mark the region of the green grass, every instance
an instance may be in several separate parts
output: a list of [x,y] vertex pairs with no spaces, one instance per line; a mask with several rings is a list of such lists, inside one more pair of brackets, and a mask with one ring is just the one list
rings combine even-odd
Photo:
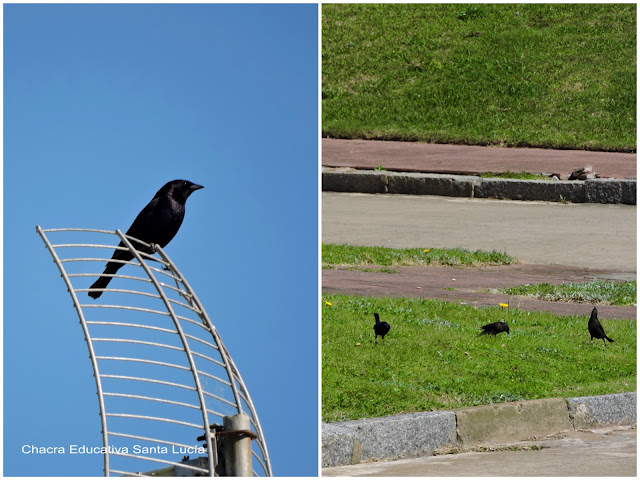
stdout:
[[484,173],[479,176],[482,178],[504,178],[508,179],[531,180],[550,180],[549,177],[544,175],[525,172],[514,172],[506,171],[504,172],[490,172]]
[[480,250],[472,251],[460,248],[452,249],[425,249],[416,248],[410,249],[395,249],[384,247],[363,247],[347,245],[322,244],[322,268],[334,268],[338,266],[364,267],[369,265],[392,266],[414,266],[437,265],[473,266],[490,265],[500,265],[517,263],[517,260],[504,253],[494,251],[488,252]]
[[[386,273],[395,274],[401,273],[397,270],[391,269],[387,267],[382,267],[378,268],[374,267],[359,267],[356,266],[352,267],[348,267],[348,271],[349,270],[365,272]],[[325,267],[328,268],[330,267]]]
[[[575,308],[579,316],[561,317],[550,314],[509,309],[510,336],[503,334],[497,337],[477,336],[481,325],[506,318],[507,311],[498,307],[478,309],[469,306],[432,300],[376,298],[341,295],[324,296],[322,313],[322,416],[324,421],[338,421],[403,413],[447,409],[466,406],[531,399],[617,393],[636,390],[636,319],[601,319],[606,332],[616,342],[605,347],[601,341],[590,343],[587,327],[589,309]],[[374,311],[392,326],[384,344],[373,345]]]
[[545,283],[529,285],[522,285],[499,290],[510,295],[522,295],[549,301],[569,301],[610,305],[624,305],[629,306],[637,304],[637,285],[636,281],[626,282],[602,281],[594,281],[585,283],[575,283],[552,285]]
[[632,4],[325,4],[322,8],[322,95],[323,135],[329,137],[397,140],[486,145],[525,146],[634,152],[636,148],[636,6]]

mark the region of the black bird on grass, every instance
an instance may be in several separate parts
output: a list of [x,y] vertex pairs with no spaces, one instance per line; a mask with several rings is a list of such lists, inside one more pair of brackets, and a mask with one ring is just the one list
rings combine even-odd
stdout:
[[482,331],[479,336],[483,335],[487,335],[487,334],[495,336],[502,332],[507,332],[507,334],[510,334],[508,324],[505,322],[499,321],[489,324],[485,325],[481,327]]
[[[185,204],[188,197],[195,191],[204,187],[185,180],[173,180],[164,185],[155,195],[149,204],[140,212],[125,235],[133,237],[150,244],[159,245],[162,249],[172,240],[178,231],[183,221],[185,213]],[[124,264],[110,261],[107,264],[102,276],[89,288],[94,289],[105,289],[113,277],[107,275],[114,275]],[[116,249],[111,260],[131,261],[134,255],[128,250],[122,250]],[[138,251],[151,254],[155,250],[133,242],[133,245]],[[102,294],[102,290],[88,292],[89,296],[97,300]],[[123,241],[119,243],[119,247],[124,247]]]
[[597,308],[594,307],[591,314],[588,324],[588,329],[591,336],[590,344],[592,342],[593,338],[602,339],[606,348],[606,341],[615,342],[605,334],[603,327],[597,317]]
[[384,345],[384,336],[388,333],[390,329],[390,325],[386,322],[381,322],[379,318],[379,314],[374,312],[374,315],[376,322],[373,327],[375,334],[375,342],[377,345],[377,336],[381,336]]

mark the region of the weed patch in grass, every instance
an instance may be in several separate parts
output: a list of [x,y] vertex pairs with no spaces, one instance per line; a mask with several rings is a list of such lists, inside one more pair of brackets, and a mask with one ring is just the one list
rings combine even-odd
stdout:
[[[480,325],[506,319],[507,311],[501,307],[476,309],[470,306],[433,300],[409,298],[381,298],[341,295],[326,296],[322,309],[322,417],[325,422],[385,416],[399,413],[439,410],[482,404],[555,397],[566,397],[626,392],[636,390],[636,319],[608,319],[603,322],[605,330],[616,342],[606,347],[596,342],[589,344],[588,316],[561,317],[547,313],[509,309],[510,335],[478,336]],[[392,326],[383,344],[374,345],[374,311]]]
[[499,291],[512,295],[522,295],[544,300],[588,303],[610,305],[620,305],[631,306],[637,304],[637,282],[593,281],[592,282],[551,285],[547,283],[528,285],[523,285],[501,289]]
[[421,249],[417,248],[411,249],[395,249],[384,247],[365,247],[345,245],[322,244],[322,268],[334,268],[338,266],[364,267],[372,265],[389,266],[420,266],[433,265],[466,266],[501,265],[517,263],[517,260],[504,253],[494,251],[488,252],[480,250],[472,251],[460,248],[452,249]]

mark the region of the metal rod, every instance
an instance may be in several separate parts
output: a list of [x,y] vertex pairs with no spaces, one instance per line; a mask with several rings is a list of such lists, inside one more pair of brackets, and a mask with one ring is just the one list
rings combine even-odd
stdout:
[[150,313],[165,316],[170,316],[170,314],[162,311],[145,308],[119,305],[99,304],[81,304],[80,306],[85,308],[108,309],[117,309],[147,313]]
[[70,293],[80,321],[87,345],[92,366],[94,371],[94,375],[99,403],[102,429],[103,445],[105,447],[104,462],[104,470],[105,476],[109,476],[109,462],[108,447],[109,446],[107,425],[106,420],[106,412],[105,408],[101,382],[96,356],[93,347],[87,324],[86,323],[83,312],[70,280],[65,271],[56,252],[46,236],[40,226],[36,226],[36,232],[40,235],[58,267]]
[[199,406],[177,401],[146,396],[130,394],[116,393],[104,392],[104,396],[108,396],[124,398],[130,398],[143,400],[152,401],[186,407],[194,409],[199,409]]
[[103,374],[101,378],[106,378],[115,379],[135,381],[145,382],[165,385],[166,386],[171,386],[188,390],[193,391],[197,389],[191,386],[162,380],[152,379],[144,377],[135,377],[131,376],[119,375]]
[[123,357],[105,356],[101,356],[99,355],[95,357],[100,360],[105,360],[124,361],[144,363],[170,367],[186,371],[190,371],[190,368],[183,366],[166,362],[157,361],[148,359],[144,359],[131,357]]
[[152,416],[147,416],[131,414],[117,413],[107,413],[106,415],[109,417],[128,418],[157,421],[181,425],[191,427],[200,430],[202,427],[202,425],[192,423],[168,418]]
[[92,338],[93,342],[115,342],[137,344],[150,346],[154,346],[162,348],[170,349],[172,350],[183,351],[183,348],[155,342],[144,341],[128,339],[116,338]]
[[[193,377],[201,406],[203,421],[205,426],[209,425],[208,417],[206,409],[206,403],[198,374],[197,368],[191,352],[189,344],[185,336],[179,321],[174,312],[170,302],[168,300],[164,291],[150,271],[148,266],[144,264],[138,252],[132,246],[128,239],[124,236],[120,230],[115,231],[121,238],[122,242],[130,248],[132,252],[138,259],[157,289],[163,300],[167,309],[173,320],[181,340],[190,365],[192,369]],[[205,438],[207,446],[208,458],[209,476],[215,476],[215,471],[212,436],[209,428],[205,428]]]
[[87,321],[87,325],[102,325],[119,326],[126,327],[139,328],[157,331],[174,334],[177,333],[176,331],[160,327],[151,326],[147,325],[124,322],[95,321]]

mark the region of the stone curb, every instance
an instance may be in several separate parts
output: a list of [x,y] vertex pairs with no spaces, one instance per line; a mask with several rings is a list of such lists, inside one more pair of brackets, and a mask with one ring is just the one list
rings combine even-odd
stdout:
[[615,424],[631,425],[636,423],[637,419],[636,414],[637,396],[637,392],[631,392],[627,393],[615,394],[597,396],[568,398],[569,410],[569,414],[574,430],[592,428],[600,425]]
[[456,409],[457,440],[460,447],[465,448],[474,446],[516,442],[533,438],[541,438],[551,434],[567,431],[572,428],[569,418],[567,405],[563,398],[552,398],[517,402],[501,403]]
[[381,193],[448,196],[475,198],[488,198],[533,201],[620,204],[636,205],[636,179],[597,179],[582,181],[538,180],[525,180],[490,178],[482,178],[477,176],[361,170],[322,167],[322,191],[369,193]]
[[396,458],[402,456],[414,457],[432,455],[434,450],[445,445],[454,446],[456,442],[455,413],[449,411],[395,415],[387,417],[350,421],[333,424],[322,424],[322,446],[323,466],[332,466],[354,464],[378,458]]
[[375,460],[405,458],[432,455],[435,450],[442,448],[483,446],[528,440],[574,429],[591,428],[603,425],[632,425],[636,423],[636,410],[637,392],[565,399],[557,398],[495,404],[444,411],[397,415],[388,417],[322,424],[322,467],[329,467],[346,465]]

